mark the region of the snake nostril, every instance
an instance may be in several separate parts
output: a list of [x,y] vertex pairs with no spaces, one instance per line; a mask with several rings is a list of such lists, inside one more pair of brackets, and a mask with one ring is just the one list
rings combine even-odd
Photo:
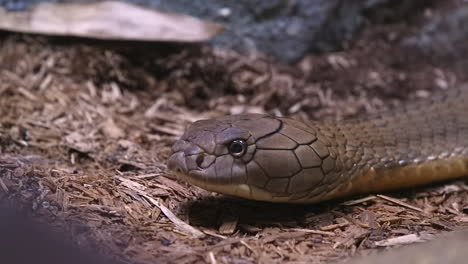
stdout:
[[204,155],[198,155],[196,159],[196,163],[198,167],[202,167],[201,166],[204,160]]

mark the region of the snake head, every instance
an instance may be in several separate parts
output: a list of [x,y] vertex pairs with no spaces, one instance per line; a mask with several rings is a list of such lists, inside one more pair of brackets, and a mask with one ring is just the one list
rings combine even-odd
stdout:
[[240,196],[250,195],[250,190],[246,185],[248,181],[248,174],[246,165],[250,163],[256,151],[256,140],[277,131],[281,125],[280,121],[264,115],[252,114],[229,116],[214,119],[197,121],[189,127],[180,140],[176,141],[172,148],[173,153],[169,159],[168,164],[169,169],[175,171],[179,178],[208,190],[223,193]]
[[176,141],[172,148],[173,152],[168,162],[168,168],[176,173],[179,179],[183,180],[207,190],[256,200],[273,201],[290,201],[294,195],[307,193],[324,178],[324,174],[321,167],[324,156],[319,156],[327,151],[312,132],[310,127],[294,120],[282,119],[260,114],[244,114],[197,121],[189,127],[180,140]]

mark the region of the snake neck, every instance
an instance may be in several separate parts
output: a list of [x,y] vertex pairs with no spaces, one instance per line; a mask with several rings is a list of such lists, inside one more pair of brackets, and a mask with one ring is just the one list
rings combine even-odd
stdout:
[[344,161],[352,160],[353,166],[361,167],[365,165],[380,168],[394,167],[411,164],[417,164],[422,162],[459,156],[468,156],[468,139],[467,135],[468,129],[468,90],[466,86],[461,88],[452,90],[445,95],[441,95],[433,98],[429,101],[424,101],[403,107],[393,111],[371,116],[365,119],[353,120],[341,122],[329,122],[318,126],[312,125],[319,128],[317,133],[329,143],[329,147],[337,151]]
[[327,186],[322,193],[330,198],[338,197],[332,193],[343,195],[357,193],[367,189],[381,190],[392,189],[403,186],[412,186],[426,183],[432,178],[440,180],[463,176],[468,166],[468,104],[464,103],[468,100],[468,91],[466,87],[462,87],[443,96],[436,97],[429,101],[417,103],[411,106],[401,107],[395,111],[374,115],[367,118],[344,121],[330,122],[310,121],[305,123],[317,137],[317,141],[328,148],[328,152],[335,158],[332,170],[326,173],[321,186]]

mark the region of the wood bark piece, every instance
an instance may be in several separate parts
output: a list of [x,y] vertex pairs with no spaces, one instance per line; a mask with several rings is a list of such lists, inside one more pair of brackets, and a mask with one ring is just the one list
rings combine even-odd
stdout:
[[18,32],[65,36],[74,36],[100,39],[117,40],[160,41],[193,42],[206,41],[223,31],[223,25],[205,21],[186,15],[171,13],[116,1],[105,1],[96,3],[41,3],[30,10],[22,12],[10,12],[0,8],[0,29]]

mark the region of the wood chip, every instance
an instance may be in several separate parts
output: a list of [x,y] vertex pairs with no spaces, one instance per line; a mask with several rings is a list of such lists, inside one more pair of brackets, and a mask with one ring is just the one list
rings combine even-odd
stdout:
[[297,232],[284,232],[268,236],[264,237],[263,239],[263,243],[270,243],[279,239],[290,239],[300,237],[309,234],[309,232],[299,231],[295,231]]
[[458,216],[454,217],[454,220],[461,223],[468,223],[468,216]]
[[122,138],[125,136],[125,132],[120,128],[118,127],[112,118],[108,118],[101,126],[102,128],[102,132],[103,132],[105,136],[115,139]]
[[337,243],[333,245],[335,249],[336,248],[341,245],[342,245],[346,248],[357,247],[355,246],[371,232],[368,230],[355,225],[351,225],[346,231],[346,236],[343,238],[339,239]]
[[180,219],[168,208],[158,201],[149,196],[146,191],[146,187],[138,183],[122,177],[116,176],[117,180],[118,179],[126,186],[137,192],[137,193],[143,197],[152,204],[160,209],[165,216],[171,221],[179,228],[197,238],[206,236],[205,234],[199,230],[191,226]]
[[8,187],[6,185],[2,179],[0,177],[0,186],[5,193],[8,193],[9,191]]
[[374,212],[373,212],[369,210],[364,210],[360,215],[360,219],[361,223],[365,224],[366,226],[374,229],[379,227],[379,225],[376,219],[377,218]]
[[345,222],[347,223],[334,224],[326,226],[320,227],[320,230],[324,231],[328,231],[333,230],[339,228],[345,227],[349,225],[349,222]]
[[175,136],[179,137],[182,136],[182,135],[184,131],[180,129],[176,129],[168,127],[160,126],[154,126],[153,128],[156,132],[160,132],[161,133]]
[[213,252],[211,251],[209,251],[208,254],[209,262],[212,264],[216,264],[218,263],[215,257]]
[[399,221],[400,221],[404,218],[397,216],[391,216],[389,217],[383,217],[378,219],[377,221],[380,223],[390,222],[391,223]]
[[402,245],[415,243],[424,242],[432,238],[432,235],[425,235],[425,236],[413,234],[408,234],[410,235],[406,235],[387,239],[388,240],[379,241],[375,242],[375,245],[383,247]]
[[23,87],[19,87],[17,88],[18,92],[19,92],[24,96],[28,98],[29,100],[33,101],[37,101],[38,99],[35,95]]
[[219,228],[219,232],[224,235],[231,234],[232,234],[236,231],[238,220],[239,222],[239,217],[235,215],[230,214],[226,214],[222,217],[221,222],[221,224]]
[[434,219],[430,219],[429,222],[431,224],[435,227],[441,229],[449,230],[453,230],[453,228],[446,222],[442,220]]
[[200,251],[204,252],[209,251],[215,251],[220,248],[234,244],[239,243],[243,239],[237,238],[228,238],[214,245],[208,246],[203,246],[192,248],[196,251]]

